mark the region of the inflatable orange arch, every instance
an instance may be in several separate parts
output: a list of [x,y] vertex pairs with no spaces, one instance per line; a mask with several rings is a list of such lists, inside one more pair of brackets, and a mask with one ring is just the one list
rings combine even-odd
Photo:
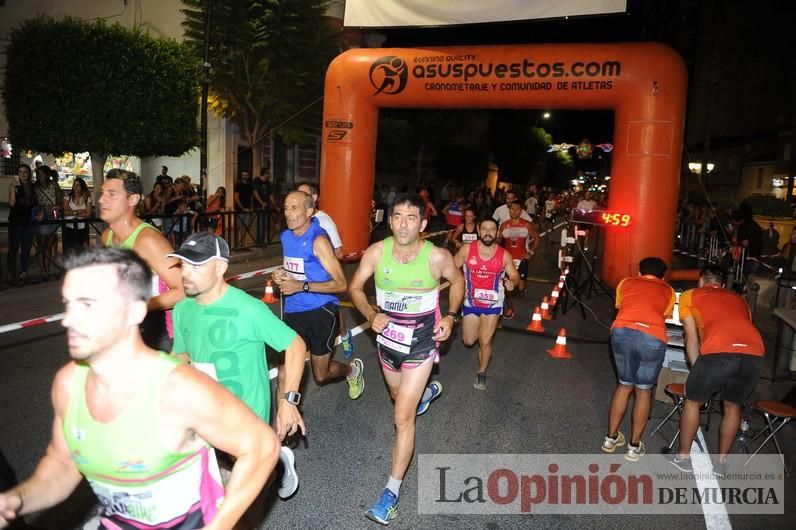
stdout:
[[617,44],[566,44],[454,47],[411,49],[353,49],[339,55],[326,72],[321,171],[321,193],[324,208],[336,221],[346,253],[362,252],[369,244],[369,219],[374,182],[378,111],[382,108],[471,108],[612,109],[616,117],[608,210],[631,215],[630,227],[606,229],[602,277],[609,284],[615,286],[621,278],[637,273],[638,261],[649,256],[658,256],[670,265],[679,186],[687,78],[684,62],[672,49],[657,43],[621,43]]

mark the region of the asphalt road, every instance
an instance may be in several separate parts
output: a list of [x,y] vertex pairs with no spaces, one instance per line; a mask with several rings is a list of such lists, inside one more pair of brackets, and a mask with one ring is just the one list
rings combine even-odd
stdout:
[[[477,350],[463,347],[458,330],[448,344],[435,377],[445,385],[443,393],[426,414],[418,419],[416,454],[502,454],[597,454],[606,429],[608,406],[616,380],[607,344],[608,332],[591,313],[585,319],[574,309],[546,324],[546,333],[540,337],[524,332],[533,306],[550,290],[552,283],[530,282],[526,297],[516,301],[516,319],[504,321],[494,340],[494,356],[489,371],[488,389],[482,392],[472,388],[477,365]],[[382,491],[388,477],[393,436],[392,408],[377,360],[372,333],[368,331],[355,338],[355,354],[365,361],[366,393],[357,401],[349,400],[345,383],[317,387],[310,377],[305,381],[303,413],[309,433],[295,448],[301,484],[297,495],[284,502],[272,491],[264,492],[247,519],[258,528],[376,528],[363,514]],[[52,420],[48,391],[55,371],[68,360],[63,332],[58,322],[0,335],[0,447],[22,477],[29,475],[46,447]],[[403,484],[398,518],[390,525],[395,528],[608,528],[706,528],[703,515],[431,515],[418,513],[418,474],[416,457]],[[0,325],[62,311],[58,281],[0,291]],[[29,522],[41,528],[78,528],[94,509],[93,497],[85,484],[68,501]],[[796,524],[795,508],[787,504],[785,516],[729,516],[734,528],[793,528]],[[546,246],[531,268],[531,277],[552,282],[557,276],[551,265],[553,246]],[[560,326],[568,329],[572,360],[556,360],[547,355]],[[609,323],[612,317],[610,297],[597,295],[588,302],[603,323]],[[235,274],[275,264],[274,258],[234,264],[230,271]],[[262,279],[254,278],[237,284],[259,297],[262,291]],[[350,327],[365,320],[354,310],[344,309]],[[647,438],[648,450],[654,453],[664,442],[659,437]],[[652,418],[664,416],[669,406],[655,402]],[[786,499],[793,499],[794,479],[786,480]],[[715,448],[716,426],[705,435]],[[354,266],[348,265],[345,271],[350,278]]]

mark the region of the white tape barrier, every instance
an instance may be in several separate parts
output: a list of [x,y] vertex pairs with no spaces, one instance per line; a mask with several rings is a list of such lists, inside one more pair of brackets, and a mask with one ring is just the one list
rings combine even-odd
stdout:
[[273,272],[282,266],[281,264],[279,265],[257,270],[250,272],[232,276],[226,278],[226,282],[233,282],[254,277],[267,275]]
[[52,315],[14,323],[0,326],[0,334],[15,330],[28,328],[51,322],[60,321],[65,317],[65,313],[60,313],[58,314]]
[[449,229],[451,230],[446,230],[435,232],[423,234],[420,239],[426,239],[449,233],[454,231],[454,229]]
[[540,239],[548,235],[559,228],[566,225],[568,223],[565,221],[556,225],[545,231],[540,234]]
[[[62,320],[66,314],[60,313],[54,315],[46,316],[9,324],[0,326],[0,334],[21,329],[29,328],[48,323]],[[271,273],[282,265],[249,272],[227,278],[228,283],[254,277],[266,275]]]

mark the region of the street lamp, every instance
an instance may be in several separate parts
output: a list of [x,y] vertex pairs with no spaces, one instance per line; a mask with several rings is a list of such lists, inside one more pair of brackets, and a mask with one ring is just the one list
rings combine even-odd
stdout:
[[545,119],[549,119],[551,117],[551,113],[549,112],[544,112],[542,116]]

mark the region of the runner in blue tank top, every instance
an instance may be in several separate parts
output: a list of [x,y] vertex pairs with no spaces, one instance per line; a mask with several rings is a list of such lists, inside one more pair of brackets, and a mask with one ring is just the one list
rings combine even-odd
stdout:
[[[299,334],[306,344],[311,356],[312,373],[317,384],[321,385],[345,379],[349,382],[349,398],[358,399],[364,390],[363,365],[360,359],[355,358],[347,365],[331,359],[339,327],[339,298],[335,295],[346,291],[347,282],[327,234],[314,216],[314,202],[311,196],[301,191],[294,191],[286,197],[284,206],[287,228],[281,235],[284,259],[283,266],[274,272],[273,276],[284,298],[284,322]],[[279,381],[280,393],[284,388],[283,371],[280,366]]]

